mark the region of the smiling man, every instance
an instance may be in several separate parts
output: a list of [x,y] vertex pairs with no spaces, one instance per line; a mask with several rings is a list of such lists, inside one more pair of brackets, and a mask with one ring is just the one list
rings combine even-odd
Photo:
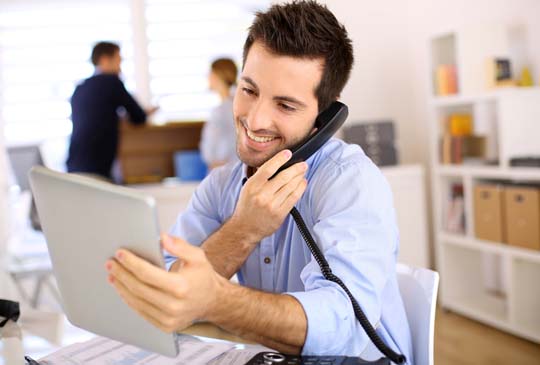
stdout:
[[[170,235],[162,235],[163,246],[171,255],[166,256],[169,272],[156,268],[125,250],[119,250],[115,259],[108,262],[109,279],[127,303],[151,323],[168,332],[180,330],[198,320],[209,321],[228,331],[286,353],[360,356],[371,359],[381,357],[355,318],[348,296],[339,286],[325,279],[289,214],[294,205],[300,211],[335,274],[343,280],[383,339],[393,350],[404,354],[411,364],[411,345],[408,325],[397,284],[395,269],[398,246],[398,234],[389,186],[380,172],[359,148],[333,138],[306,161],[294,165],[268,180],[291,156],[290,149],[315,131],[314,124],[316,116],[338,98],[349,77],[353,61],[352,45],[345,29],[326,7],[310,0],[272,6],[266,13],[257,13],[244,47],[244,63],[233,107],[237,136],[237,152],[241,162],[216,169],[198,187],[186,211],[180,215]],[[233,274],[238,274],[240,286],[228,280]]]

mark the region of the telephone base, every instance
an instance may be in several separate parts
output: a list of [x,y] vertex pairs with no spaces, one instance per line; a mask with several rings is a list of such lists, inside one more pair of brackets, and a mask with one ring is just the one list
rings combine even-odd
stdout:
[[252,358],[246,365],[369,365],[367,364],[376,365],[390,365],[391,363],[389,359],[384,358],[374,361],[367,361],[357,357],[333,356],[304,356],[286,355],[275,352],[261,352]]

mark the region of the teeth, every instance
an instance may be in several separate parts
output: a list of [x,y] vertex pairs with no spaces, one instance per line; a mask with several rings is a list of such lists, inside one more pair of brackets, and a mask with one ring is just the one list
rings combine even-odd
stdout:
[[248,137],[253,140],[257,142],[262,143],[271,141],[276,138],[274,137],[260,137],[256,136],[246,129]]

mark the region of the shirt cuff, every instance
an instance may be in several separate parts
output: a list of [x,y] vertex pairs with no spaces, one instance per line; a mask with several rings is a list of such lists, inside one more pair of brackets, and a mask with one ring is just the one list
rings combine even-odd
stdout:
[[170,271],[171,266],[172,266],[177,259],[177,257],[171,255],[165,252],[164,253],[165,270]]
[[331,355],[335,356],[342,355],[346,355],[350,356],[355,353],[360,353],[366,344],[366,339],[358,336],[354,336],[354,330],[356,322],[352,308],[344,294],[338,289],[332,286],[328,286],[305,292],[298,292],[284,293],[297,299],[303,307],[307,320],[307,333],[305,342],[302,351],[302,355],[317,355],[322,356]]

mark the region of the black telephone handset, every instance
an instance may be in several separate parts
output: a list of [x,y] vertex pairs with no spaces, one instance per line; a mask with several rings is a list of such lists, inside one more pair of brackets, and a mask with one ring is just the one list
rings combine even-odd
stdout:
[[[358,364],[389,365],[391,361],[397,364],[403,364],[406,360],[404,356],[395,352],[384,343],[368,320],[362,309],[345,284],[332,271],[326,259],[311,234],[298,210],[294,206],[290,213],[310,251],[317,262],[325,279],[338,284],[348,296],[352,304],[355,315],[368,336],[375,345],[386,357],[373,362],[363,360],[357,357],[324,356],[298,357],[274,353],[260,353],[249,361],[248,365],[269,364],[296,364],[300,365],[309,364],[322,364],[349,365]],[[329,107],[319,114],[315,122],[316,131],[305,140],[291,149],[292,157],[272,175],[270,180],[280,172],[296,163],[306,160],[329,140],[344,123],[348,115],[348,106],[335,100]]]
[[311,135],[305,140],[298,145],[291,148],[292,156],[284,165],[280,167],[270,179],[274,177],[280,172],[298,162],[305,161],[331,138],[344,123],[348,115],[348,107],[344,104],[338,101],[334,101],[332,104],[317,116],[315,123],[316,132]]

